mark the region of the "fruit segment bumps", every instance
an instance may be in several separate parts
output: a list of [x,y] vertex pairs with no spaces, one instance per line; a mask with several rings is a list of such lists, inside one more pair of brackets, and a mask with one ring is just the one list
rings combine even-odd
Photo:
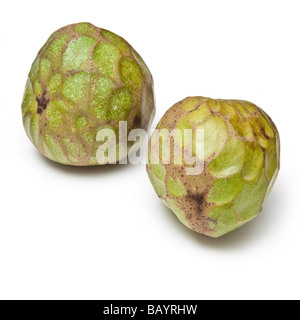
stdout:
[[97,133],[102,129],[110,129],[115,132],[117,139],[116,143],[111,146],[116,148],[118,161],[127,156],[128,151],[134,143],[128,143],[128,148],[122,152],[117,152],[122,148],[119,139],[119,121],[127,121],[127,132],[136,129],[148,130],[153,120],[155,111],[153,91],[153,82],[151,74],[141,57],[124,39],[109,31],[98,28],[86,22],[67,26],[53,33],[39,52],[32,65],[26,85],[22,106],[23,123],[28,136],[35,146],[43,155],[52,160],[66,165],[83,166],[97,165],[96,153],[103,141],[97,141]]
[[[269,194],[278,175],[280,164],[280,144],[278,131],[270,118],[263,110],[251,103],[245,101],[231,100],[216,100],[200,97],[190,97],[176,104],[167,111],[157,126],[161,135],[153,134],[149,142],[149,153],[147,171],[151,182],[156,192],[166,206],[170,208],[184,225],[197,232],[217,238],[238,228],[255,218],[261,211],[263,202]],[[202,129],[202,152],[198,162],[204,163],[203,173],[196,175],[187,174],[187,169],[196,165],[187,164],[181,150],[197,159],[196,147],[199,142],[196,138],[196,129]],[[167,145],[167,139],[173,141],[169,153],[163,148],[163,144]],[[193,134],[191,139],[189,135],[184,136],[185,129],[190,129]],[[168,155],[170,159],[170,163],[165,162]],[[182,131],[181,140],[177,135]],[[177,160],[182,158],[182,164]],[[170,139],[172,132],[174,139]]]

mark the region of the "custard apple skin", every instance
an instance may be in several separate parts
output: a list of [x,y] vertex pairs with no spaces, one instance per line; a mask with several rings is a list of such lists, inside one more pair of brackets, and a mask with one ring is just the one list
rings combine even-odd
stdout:
[[[149,142],[149,149],[147,169],[149,178],[156,192],[165,205],[170,208],[184,225],[197,232],[211,237],[218,238],[242,226],[257,216],[260,212],[264,201],[271,191],[279,172],[280,164],[280,140],[278,131],[271,119],[264,111],[250,102],[235,100],[216,100],[200,97],[190,97],[176,104],[165,113],[156,129],[166,129],[170,132],[174,129],[192,129],[194,138],[196,129],[204,129],[204,172],[199,175],[186,175],[186,169],[190,166],[183,163],[182,165],[175,164],[174,157],[178,157],[176,143],[183,143],[174,139],[174,147],[170,149],[170,164],[162,164],[162,152],[159,152],[159,161],[151,165],[151,145],[153,150],[158,146],[161,151],[163,140],[152,136]],[[193,138],[189,147],[195,150],[195,139]]]
[[[98,165],[96,157],[97,150],[103,142],[97,142],[97,132],[103,128],[110,128],[116,133],[117,139],[115,146],[118,152],[120,147],[118,138],[119,130],[119,121],[127,121],[127,131],[138,129],[148,130],[154,118],[155,110],[153,88],[153,81],[150,71],[138,53],[122,38],[107,30],[98,28],[89,23],[79,23],[64,27],[53,33],[37,55],[29,72],[22,104],[22,112],[24,128],[29,138],[42,155],[54,161],[65,165],[82,166]],[[129,149],[133,146],[134,142],[128,143],[128,147],[116,161],[119,161],[127,156]]]

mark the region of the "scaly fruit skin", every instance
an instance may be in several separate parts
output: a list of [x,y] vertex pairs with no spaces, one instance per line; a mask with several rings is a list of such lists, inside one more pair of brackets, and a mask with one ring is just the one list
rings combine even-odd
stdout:
[[[174,151],[179,140],[175,141],[174,148],[171,148],[171,164],[163,166],[161,151],[159,157],[159,164],[150,164],[151,144],[161,146],[164,141],[153,136],[149,142],[149,158],[147,166],[147,171],[151,182],[156,192],[163,202],[176,214],[180,221],[190,229],[208,236],[217,238],[240,227],[257,216],[261,210],[263,202],[270,192],[278,175],[280,164],[280,144],[279,135],[275,125],[267,114],[255,105],[246,101],[228,100],[216,100],[200,97],[192,97],[179,102],[169,109],[158,124],[157,129],[166,129],[170,132],[174,129],[193,129],[193,136],[195,137],[195,129],[204,129],[204,172],[200,175],[186,175],[186,169],[190,166],[174,164]],[[195,139],[192,139],[189,146],[195,153]]]
[[[31,68],[26,85],[22,106],[23,123],[28,136],[35,146],[43,155],[52,160],[66,165],[83,166],[98,165],[96,158],[97,149],[103,142],[96,142],[97,132],[102,128],[110,128],[114,130],[118,138],[119,121],[127,121],[128,131],[138,128],[148,130],[153,120],[155,111],[153,89],[153,82],[151,74],[145,63],[135,50],[122,38],[111,32],[94,26],[88,23],[80,23],[67,26],[53,33],[39,52]],[[127,156],[126,149],[122,158]],[[121,147],[117,143],[117,150]],[[132,145],[128,144],[128,150]]]

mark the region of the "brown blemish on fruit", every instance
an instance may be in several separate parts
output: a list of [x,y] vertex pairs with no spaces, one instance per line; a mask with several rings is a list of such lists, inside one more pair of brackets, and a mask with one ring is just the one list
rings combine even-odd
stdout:
[[207,191],[201,192],[203,193],[198,192],[194,193],[190,192],[189,191],[183,202],[183,210],[186,214],[186,218],[189,222],[189,225],[192,230],[205,234],[209,233],[209,228],[207,220],[207,215],[212,205],[208,203],[206,199],[207,195]]
[[38,104],[37,113],[41,115],[42,114],[44,110],[46,110],[48,105],[50,101],[50,100],[46,98],[47,92],[48,91],[44,91],[41,97],[36,97],[36,100]]
[[133,120],[133,124],[135,127],[139,126],[141,122],[141,118],[139,116],[135,116]]
[[268,140],[270,140],[270,137],[266,134],[264,129],[261,127],[261,132],[264,137]]
[[199,194],[192,194],[190,191],[187,196],[189,202],[194,202],[195,206],[197,210],[197,214],[200,215],[202,214],[205,207],[205,195],[203,193]]

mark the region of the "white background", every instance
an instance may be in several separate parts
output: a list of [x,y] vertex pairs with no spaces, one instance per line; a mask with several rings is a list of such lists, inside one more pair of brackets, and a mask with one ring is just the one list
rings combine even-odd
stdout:
[[[299,299],[300,241],[299,169],[300,49],[300,2],[295,0],[207,1],[128,1],[121,0],[93,1],[2,1],[0,5],[0,139],[1,143],[0,168],[0,299],[286,299]],[[157,197],[147,177],[144,166],[119,166],[92,168],[71,168],[53,163],[40,156],[26,136],[22,126],[20,106],[27,74],[37,52],[53,31],[66,24],[87,21],[123,36],[142,56],[152,72],[155,82],[157,109],[156,124],[167,109],[186,96],[199,95],[215,98],[242,99],[252,101],[268,112],[278,127],[282,142],[282,169],[275,188],[265,204],[262,214],[250,224],[218,240],[199,235],[185,228]]]

